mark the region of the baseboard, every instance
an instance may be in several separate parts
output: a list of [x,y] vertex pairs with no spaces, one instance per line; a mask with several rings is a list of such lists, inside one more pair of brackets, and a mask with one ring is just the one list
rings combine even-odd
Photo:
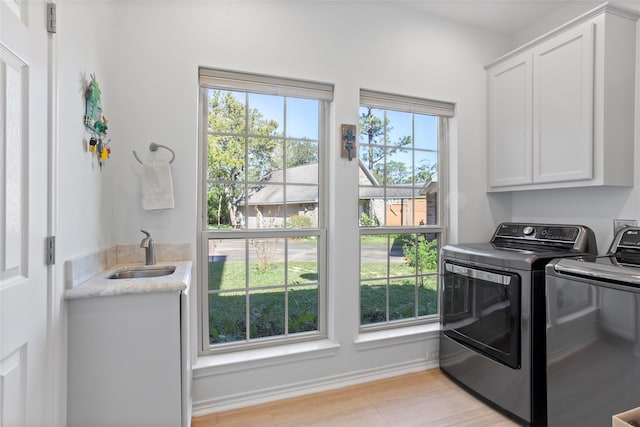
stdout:
[[223,411],[241,408],[288,398],[345,387],[358,384],[431,369],[438,367],[438,360],[424,358],[399,364],[389,365],[378,368],[337,375],[304,382],[294,383],[282,386],[258,390],[201,401],[194,401],[192,415],[196,417]]

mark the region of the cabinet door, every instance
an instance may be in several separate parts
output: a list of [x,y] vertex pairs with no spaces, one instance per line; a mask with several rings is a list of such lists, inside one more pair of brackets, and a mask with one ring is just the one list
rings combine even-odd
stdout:
[[489,148],[488,152],[489,182],[490,187],[530,184],[532,176],[532,54],[530,51],[514,57],[488,70],[488,142]]
[[533,49],[533,89],[533,183],[541,183],[591,179],[593,175],[593,134],[594,36],[594,23],[586,23],[569,30]]
[[120,295],[69,300],[68,309],[68,397],[67,418],[67,427],[95,427],[99,426],[120,427],[144,426],[163,427],[180,427],[182,423],[182,372],[181,363],[189,363],[181,357],[181,309],[177,294],[170,292],[158,292],[127,295]]

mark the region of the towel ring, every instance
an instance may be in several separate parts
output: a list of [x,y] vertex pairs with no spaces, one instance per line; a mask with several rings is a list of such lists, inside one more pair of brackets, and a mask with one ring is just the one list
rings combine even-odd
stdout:
[[[150,151],[154,152],[158,150],[158,148],[164,148],[171,152],[172,156],[171,160],[169,161],[170,165],[175,159],[175,152],[167,146],[159,144],[152,142],[149,147]],[[133,154],[136,159],[139,163],[144,164],[138,156],[135,150],[133,150]]]

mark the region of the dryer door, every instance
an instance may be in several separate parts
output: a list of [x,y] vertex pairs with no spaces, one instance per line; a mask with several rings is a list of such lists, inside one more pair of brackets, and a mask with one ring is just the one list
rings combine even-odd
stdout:
[[475,267],[444,261],[444,272],[442,308],[442,329],[444,334],[472,349],[513,368],[520,368],[520,325],[521,321],[520,304],[520,278],[518,274]]

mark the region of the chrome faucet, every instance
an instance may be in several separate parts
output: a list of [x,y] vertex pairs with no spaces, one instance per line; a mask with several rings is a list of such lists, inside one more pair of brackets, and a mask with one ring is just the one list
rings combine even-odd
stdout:
[[140,242],[140,247],[145,249],[146,265],[154,265],[156,262],[156,258],[154,248],[154,242],[151,236],[148,232],[144,230],[139,230],[147,236]]

